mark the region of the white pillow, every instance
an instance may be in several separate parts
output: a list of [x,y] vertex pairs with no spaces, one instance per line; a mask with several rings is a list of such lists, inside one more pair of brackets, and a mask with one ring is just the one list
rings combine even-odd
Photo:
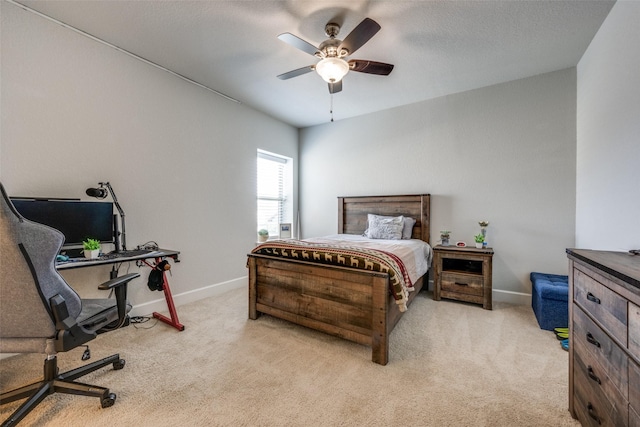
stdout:
[[411,239],[412,237],[412,231],[416,221],[415,219],[407,217],[402,217],[404,218],[404,222],[402,234],[402,239]]
[[379,239],[398,240],[402,239],[403,234],[404,220],[404,216],[393,217],[368,214],[368,227],[364,234],[367,237],[373,239]]

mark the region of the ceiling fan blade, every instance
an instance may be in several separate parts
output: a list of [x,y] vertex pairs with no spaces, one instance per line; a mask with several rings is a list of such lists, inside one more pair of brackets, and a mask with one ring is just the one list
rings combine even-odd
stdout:
[[286,43],[311,55],[315,56],[319,49],[306,41],[290,33],[284,33],[279,35],[278,34],[278,39]]
[[358,60],[354,59],[349,61],[350,69],[352,71],[362,72],[364,73],[380,75],[389,75],[393,69],[395,65],[373,61],[365,60]]
[[332,94],[342,91],[342,80],[340,80],[340,81],[332,83],[328,83],[329,92]]
[[353,54],[355,51],[361,47],[378,32],[381,28],[379,24],[370,18],[365,18],[342,42],[338,49],[339,52],[342,49],[346,49],[349,51],[349,55]]
[[299,76],[300,75],[305,74],[314,70],[316,66],[312,65],[308,66],[297,69],[278,75],[277,78],[284,80]]

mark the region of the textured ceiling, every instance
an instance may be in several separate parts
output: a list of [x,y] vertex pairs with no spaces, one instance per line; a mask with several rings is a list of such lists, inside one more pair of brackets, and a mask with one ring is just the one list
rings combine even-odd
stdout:
[[365,16],[377,21],[383,28],[350,58],[367,59],[395,64],[393,72],[387,77],[351,72],[343,80],[343,91],[333,96],[334,120],[356,116],[454,93],[575,66],[613,5],[613,1],[578,0],[526,1],[401,1],[397,0],[305,1],[244,1],[38,1],[14,0],[28,7],[159,65],[294,126],[302,127],[329,122],[331,99],[326,83],[314,72],[284,81],[275,78],[279,74],[318,62],[315,58],[277,39],[278,34],[289,31],[316,46],[326,39],[323,26],[330,21],[343,25],[338,38],[343,39]]

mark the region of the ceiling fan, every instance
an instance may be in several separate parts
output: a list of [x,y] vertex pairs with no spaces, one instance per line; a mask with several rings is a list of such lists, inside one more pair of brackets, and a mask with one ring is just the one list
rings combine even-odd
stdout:
[[336,38],[340,30],[340,26],[332,22],[325,25],[325,33],[329,38],[316,47],[310,43],[290,33],[279,34],[278,39],[314,56],[322,59],[316,64],[300,68],[277,76],[281,80],[292,78],[315,70],[327,83],[331,94],[342,91],[342,79],[349,71],[353,71],[379,75],[389,75],[393,69],[394,65],[375,61],[355,59],[347,60],[345,59],[371,39],[381,28],[379,24],[370,18],[365,18],[343,41]]

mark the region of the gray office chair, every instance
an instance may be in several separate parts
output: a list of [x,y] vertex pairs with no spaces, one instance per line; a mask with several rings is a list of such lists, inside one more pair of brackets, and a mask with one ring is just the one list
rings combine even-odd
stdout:
[[140,274],[134,273],[116,278],[100,285],[99,289],[114,290],[115,298],[99,300],[82,300],[55,269],[55,259],[64,241],[64,236],[58,231],[47,226],[27,220],[18,213],[0,183],[0,334],[0,353],[45,353],[44,378],[40,381],[0,394],[0,405],[24,398],[28,398],[1,426],[15,425],[22,419],[48,395],[58,392],[70,394],[99,397],[103,409],[115,403],[116,396],[106,388],[80,383],[76,379],[110,364],[117,370],[124,367],[125,361],[117,354],[64,373],[58,373],[56,352],[65,352],[82,345],[95,338],[97,334],[118,328],[128,321],[127,313],[131,309],[126,300],[127,284]]

